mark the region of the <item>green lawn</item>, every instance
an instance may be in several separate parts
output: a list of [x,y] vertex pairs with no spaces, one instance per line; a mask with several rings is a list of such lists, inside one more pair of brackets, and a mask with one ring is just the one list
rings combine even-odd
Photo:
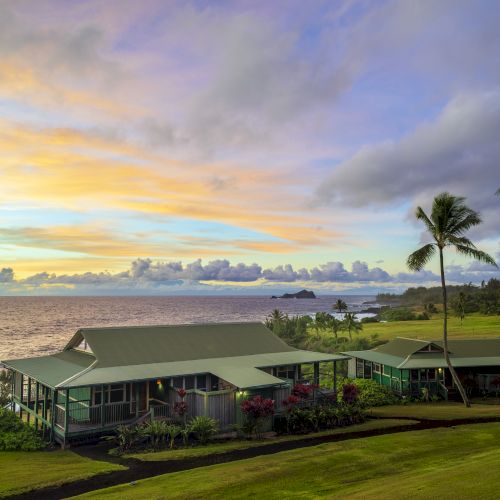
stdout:
[[386,419],[380,420],[375,419],[360,424],[347,427],[324,431],[312,434],[287,436],[261,440],[241,440],[210,444],[206,446],[200,446],[184,449],[164,450],[156,452],[140,453],[125,455],[126,458],[134,458],[145,461],[162,461],[184,459],[215,454],[225,453],[230,451],[272,444],[287,441],[299,440],[306,438],[343,434],[349,432],[355,432],[400,427],[410,425],[418,422],[409,420]]
[[500,438],[500,424],[494,423],[409,432],[332,443],[239,461],[170,474],[94,492],[79,498],[133,499],[140,498],[156,499],[255,498],[265,499],[280,498],[356,498],[386,499],[390,498],[425,499],[429,498],[452,499],[480,498],[484,500],[498,498],[500,483],[500,449],[498,445]]
[[375,417],[389,417],[393,418],[404,417],[445,420],[468,418],[481,418],[496,417],[500,418],[500,406],[488,404],[473,404],[471,408],[467,408],[461,403],[447,402],[449,403],[420,403],[403,405],[384,406],[370,409],[370,414]]
[[102,473],[125,469],[125,467],[106,462],[96,461],[82,457],[70,451],[56,451],[42,452],[0,452],[0,497],[19,493],[33,489],[60,484],[74,480],[87,478]]
[[[430,320],[420,321],[405,321],[381,323],[367,323],[363,325],[363,331],[358,335],[365,336],[369,336],[373,334],[378,334],[380,339],[389,340],[399,336],[414,338],[439,340],[442,336],[442,315],[434,315]],[[472,315],[465,318],[461,327],[459,318],[451,316],[448,323],[448,330],[450,338],[470,338],[493,337],[500,337],[500,316],[488,316]]]

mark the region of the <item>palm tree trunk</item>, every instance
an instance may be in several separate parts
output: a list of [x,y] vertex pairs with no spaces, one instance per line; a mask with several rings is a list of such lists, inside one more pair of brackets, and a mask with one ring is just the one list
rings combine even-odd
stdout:
[[443,249],[439,246],[441,281],[443,298],[443,311],[444,315],[443,326],[443,338],[444,356],[449,370],[455,385],[457,388],[461,396],[466,407],[470,407],[471,405],[466,393],[454,368],[451,363],[449,355],[448,346],[447,323],[447,295],[445,279],[444,268]]

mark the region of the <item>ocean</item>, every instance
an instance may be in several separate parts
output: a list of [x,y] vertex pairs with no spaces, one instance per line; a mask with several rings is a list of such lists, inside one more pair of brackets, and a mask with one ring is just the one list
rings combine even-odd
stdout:
[[[362,303],[374,300],[374,296],[337,296],[322,296],[315,299],[272,299],[267,296],[226,296],[130,297],[0,297],[0,360],[50,354],[62,349],[77,329],[85,327],[221,322],[263,321],[276,308],[290,315],[313,314],[320,311],[332,312],[332,305],[340,297],[348,304],[350,311],[359,311],[366,307]],[[370,314],[359,314],[359,318]]]

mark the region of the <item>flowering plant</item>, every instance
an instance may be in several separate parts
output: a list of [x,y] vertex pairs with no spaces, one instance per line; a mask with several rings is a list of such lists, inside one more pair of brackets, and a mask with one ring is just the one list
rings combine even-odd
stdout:
[[179,401],[174,403],[173,407],[173,411],[178,415],[182,417],[183,416],[187,413],[188,407],[188,406],[187,402],[183,401]]
[[354,404],[358,399],[359,393],[358,389],[356,385],[352,383],[347,383],[343,385],[342,390],[342,400],[347,404]]
[[287,409],[287,412],[291,412],[297,403],[299,403],[300,399],[298,396],[292,394],[282,401],[282,405]]
[[292,390],[292,395],[296,396],[302,399],[307,399],[313,391],[314,387],[310,385],[301,384],[299,383],[294,386]]
[[183,399],[187,393],[185,389],[183,388],[181,388],[177,390],[177,393],[180,398]]
[[243,401],[241,405],[241,410],[246,416],[249,423],[253,424],[257,439],[262,437],[261,429],[265,419],[274,415],[275,410],[274,405],[275,404],[274,400],[264,398],[258,394],[251,399]]

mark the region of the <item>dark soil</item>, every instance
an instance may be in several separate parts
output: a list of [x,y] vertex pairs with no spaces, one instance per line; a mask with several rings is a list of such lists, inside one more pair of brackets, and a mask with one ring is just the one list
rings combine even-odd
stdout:
[[459,425],[493,422],[499,422],[500,418],[442,420],[419,420],[418,424],[410,424],[406,426],[351,432],[335,435],[310,437],[306,436],[302,439],[269,444],[264,443],[260,446],[217,454],[186,459],[149,462],[142,461],[135,459],[125,459],[108,455],[109,443],[74,448],[75,452],[87,457],[97,460],[103,460],[126,465],[128,470],[112,472],[95,476],[88,479],[74,481],[60,486],[48,487],[9,497],[10,499],[43,500],[57,500],[112,486],[131,482],[150,477],[212,465],[277,453],[284,451],[331,442],[362,438],[379,435],[444,427],[453,427]]

